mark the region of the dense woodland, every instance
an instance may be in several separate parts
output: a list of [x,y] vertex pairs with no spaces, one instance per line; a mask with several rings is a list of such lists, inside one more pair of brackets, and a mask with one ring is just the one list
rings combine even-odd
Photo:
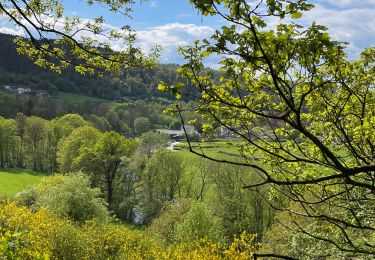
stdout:
[[120,73],[115,75],[104,75],[102,78],[97,75],[92,76],[79,74],[72,69],[66,70],[61,74],[45,69],[41,69],[25,56],[18,54],[16,46],[14,43],[15,36],[4,34],[0,34],[0,85],[9,85],[19,87],[45,90],[52,95],[59,91],[81,94],[110,100],[133,99],[131,100],[144,99],[155,99],[160,98],[173,99],[173,95],[157,91],[157,85],[162,81],[168,83],[178,82],[181,79],[176,71],[179,65],[169,64],[159,64],[152,68],[132,68],[124,70]]
[[173,129],[181,127],[176,116],[171,116],[163,113],[163,110],[167,107],[167,103],[151,102],[143,100],[138,100],[133,102],[121,103],[116,103],[112,105],[104,101],[85,101],[81,102],[73,101],[67,101],[46,97],[36,97],[28,95],[13,95],[5,93],[0,93],[0,98],[2,105],[0,108],[0,116],[15,118],[19,112],[30,117],[32,115],[41,117],[48,120],[70,113],[78,113],[97,127],[102,130],[114,130],[118,132],[140,134],[156,128],[169,128]]

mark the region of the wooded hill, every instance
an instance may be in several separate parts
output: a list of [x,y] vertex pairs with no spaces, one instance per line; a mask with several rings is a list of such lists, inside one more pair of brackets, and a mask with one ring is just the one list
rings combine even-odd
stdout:
[[174,98],[169,93],[157,91],[157,86],[160,81],[171,83],[177,82],[179,79],[177,72],[178,65],[174,64],[159,64],[151,69],[129,69],[123,72],[123,75],[108,75],[101,78],[97,76],[83,76],[76,72],[71,68],[66,70],[60,75],[50,71],[42,69],[37,66],[25,56],[18,54],[14,42],[15,36],[0,33],[0,86],[7,85],[35,90],[47,90],[50,94],[54,94],[58,91],[70,92],[78,94],[83,94],[105,99],[116,100],[123,98],[146,99],[154,97],[159,97],[171,99]]

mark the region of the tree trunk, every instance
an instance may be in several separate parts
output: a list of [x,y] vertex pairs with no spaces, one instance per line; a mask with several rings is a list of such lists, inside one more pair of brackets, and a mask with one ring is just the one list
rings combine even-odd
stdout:
[[111,174],[109,173],[107,177],[107,199],[108,207],[110,210],[112,205],[113,199],[113,190],[112,181],[113,181],[111,177],[110,176]]

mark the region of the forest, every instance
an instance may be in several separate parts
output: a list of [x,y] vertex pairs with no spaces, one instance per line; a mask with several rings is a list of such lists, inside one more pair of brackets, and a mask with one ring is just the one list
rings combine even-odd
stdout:
[[[174,64],[158,64],[150,68],[131,68],[125,69],[115,76],[109,75],[101,77],[97,75],[84,75],[77,73],[71,68],[64,71],[60,74],[56,74],[50,70],[41,68],[37,66],[25,56],[19,55],[14,41],[16,36],[9,35],[0,33],[0,57],[3,57],[0,61],[0,86],[8,85],[36,90],[45,90],[51,95],[55,94],[59,91],[86,95],[103,99],[112,100],[131,99],[135,100],[140,99],[155,99],[160,98],[172,100],[174,95],[157,91],[157,86],[161,81],[171,83],[177,82],[181,80],[177,72],[178,65]],[[188,100],[192,98],[186,95],[184,100]],[[192,88],[185,93],[193,91]]]
[[[37,177],[30,186],[21,185],[10,194],[0,193],[0,258],[9,259],[373,259],[375,254],[375,98],[375,47],[365,47],[355,58],[349,58],[347,44],[334,38],[326,27],[314,22],[307,24],[300,20],[314,11],[314,4],[306,0],[233,1],[229,0],[193,0],[187,1],[201,17],[216,18],[225,23],[211,32],[209,37],[180,47],[178,52],[185,62],[181,65],[162,65],[157,63],[161,51],[157,45],[146,51],[136,45],[136,37],[129,25],[117,30],[108,27],[103,16],[90,20],[66,16],[63,1],[34,1],[20,3],[10,0],[0,4],[0,12],[23,29],[26,37],[0,35],[2,55],[9,57],[0,61],[0,82],[4,87],[0,94],[0,175],[11,186],[11,175]],[[134,1],[86,1],[92,9],[97,3],[115,14],[130,15]],[[45,90],[49,95],[10,94],[5,86]],[[168,136],[154,130],[159,129],[181,129],[186,135],[177,143]],[[118,51],[112,50],[113,40],[122,40],[125,47]],[[219,59],[215,67],[208,67],[206,61],[210,58]],[[197,131],[189,135],[187,129],[192,127]],[[52,14],[55,22],[43,18]]]

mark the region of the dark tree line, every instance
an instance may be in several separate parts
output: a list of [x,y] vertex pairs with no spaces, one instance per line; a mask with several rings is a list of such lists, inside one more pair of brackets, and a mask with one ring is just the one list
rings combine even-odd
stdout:
[[[73,67],[65,70],[60,74],[39,67],[25,56],[18,54],[14,42],[15,36],[4,34],[0,34],[0,85],[9,85],[17,87],[30,88],[34,90],[44,90],[53,95],[58,91],[70,92],[78,94],[82,94],[110,100],[119,100],[123,98],[143,99],[156,97],[170,99],[174,97],[168,93],[164,93],[157,91],[157,86],[160,81],[166,82],[172,84],[181,80],[177,72],[178,65],[170,64],[158,64],[151,68],[128,68],[123,70],[115,75],[108,74],[101,77],[98,75],[83,75],[76,72]],[[185,99],[190,98],[186,95]]]

